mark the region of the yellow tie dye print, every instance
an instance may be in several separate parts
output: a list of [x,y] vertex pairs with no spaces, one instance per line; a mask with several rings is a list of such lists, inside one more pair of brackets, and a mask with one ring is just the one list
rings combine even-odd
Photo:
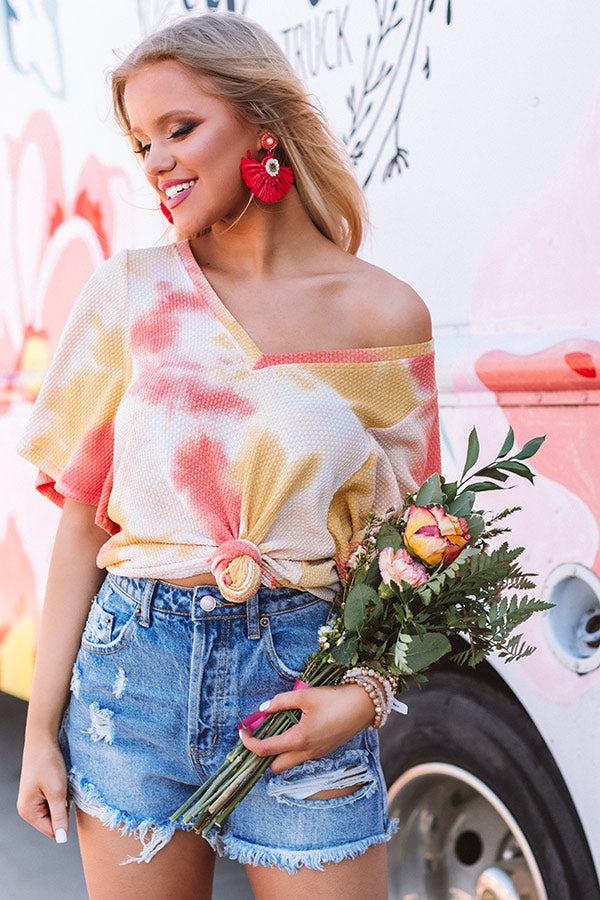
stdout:
[[68,497],[98,506],[97,520],[110,534],[98,557],[98,564],[121,575],[174,578],[217,571],[234,599],[243,599],[233,583],[295,586],[331,600],[338,585],[338,573],[358,538],[368,511],[385,512],[440,465],[432,344],[265,356],[220,301],[197,265],[186,241],[177,245],[124,252],[103,264],[87,285],[73,310],[18,451],[40,469],[37,487],[59,505]]

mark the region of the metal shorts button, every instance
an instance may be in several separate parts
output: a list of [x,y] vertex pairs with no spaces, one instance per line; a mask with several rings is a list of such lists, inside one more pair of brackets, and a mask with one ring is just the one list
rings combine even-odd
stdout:
[[217,602],[215,598],[211,595],[203,595],[200,600],[200,606],[204,612],[209,612],[215,609]]

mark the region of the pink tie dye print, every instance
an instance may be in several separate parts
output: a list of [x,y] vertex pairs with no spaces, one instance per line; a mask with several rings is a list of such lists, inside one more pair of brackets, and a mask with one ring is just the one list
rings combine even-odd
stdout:
[[122,575],[181,578],[218,569],[225,588],[235,578],[255,589],[256,577],[270,587],[279,584],[307,589],[330,600],[338,585],[339,554],[359,538],[364,521],[354,510],[385,511],[440,465],[432,344],[268,356],[262,354],[214,293],[185,244],[121,253],[104,263],[89,282],[73,310],[18,451],[41,469],[37,488],[59,505],[68,497],[98,506],[97,522],[111,535],[99,553],[98,564]]

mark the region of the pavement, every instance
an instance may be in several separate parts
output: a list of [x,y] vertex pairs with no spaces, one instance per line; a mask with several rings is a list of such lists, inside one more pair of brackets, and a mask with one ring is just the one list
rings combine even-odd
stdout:
[[[85,885],[74,820],[71,821],[68,842],[63,845],[57,845],[21,820],[16,811],[16,801],[27,703],[0,691],[0,900],[84,900],[88,897]],[[213,900],[252,900],[253,896],[244,868],[234,861],[218,858],[216,864]]]

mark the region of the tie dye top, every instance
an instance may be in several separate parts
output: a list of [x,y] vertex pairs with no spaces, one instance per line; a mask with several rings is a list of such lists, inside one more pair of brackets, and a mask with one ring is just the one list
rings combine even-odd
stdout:
[[224,595],[235,602],[252,594],[258,585],[299,587],[328,600],[336,593],[339,572],[359,537],[369,511],[385,512],[440,465],[432,343],[392,347],[264,355],[215,294],[195,260],[187,241],[174,245],[122,252],[104,263],[87,284],[72,311],[18,451],[39,468],[37,489],[61,506],[66,497],[97,506],[97,522],[111,535],[98,554],[98,565],[118,574],[169,579],[213,572]]

